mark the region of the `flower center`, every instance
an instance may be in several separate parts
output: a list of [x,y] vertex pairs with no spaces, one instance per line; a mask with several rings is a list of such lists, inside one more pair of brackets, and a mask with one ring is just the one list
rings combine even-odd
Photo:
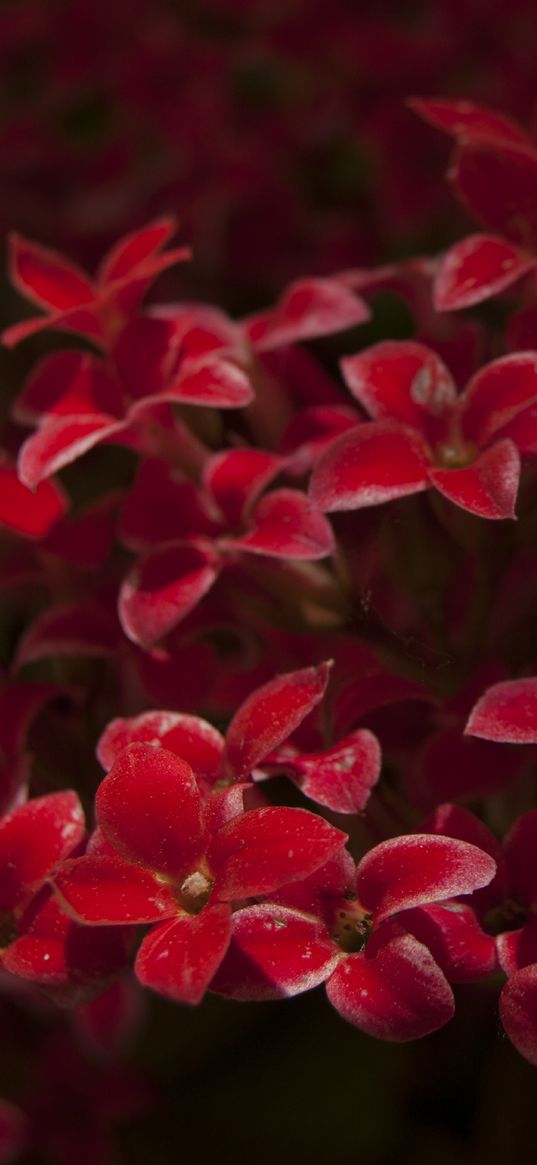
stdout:
[[345,899],[345,906],[337,908],[332,934],[336,943],[347,953],[355,953],[360,951],[365,947],[372,929],[371,915],[364,910],[356,900]]
[[211,893],[213,881],[201,871],[195,871],[186,877],[179,889],[178,894],[178,898],[181,905],[185,910],[192,914],[198,914],[208,902]]
[[470,464],[475,459],[476,451],[472,446],[452,441],[447,441],[437,446],[435,452],[435,460],[440,467],[447,469],[451,469],[462,468]]

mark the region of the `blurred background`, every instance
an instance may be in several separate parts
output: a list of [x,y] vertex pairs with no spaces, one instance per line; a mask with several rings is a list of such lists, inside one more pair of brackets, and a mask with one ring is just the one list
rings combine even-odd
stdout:
[[[161,295],[205,298],[240,314],[268,303],[293,278],[435,252],[461,235],[465,219],[443,178],[450,144],[412,114],[404,102],[411,94],[465,97],[500,107],[532,127],[537,110],[535,75],[536,12],[534,0],[513,0],[506,17],[505,0],[329,0],[4,0],[0,7],[0,222],[3,240],[12,228],[66,253],[91,269],[117,236],[166,211],[179,215],[181,237],[193,245],[193,263],[162,278]],[[459,989],[457,1020],[424,1043],[401,1047],[373,1042],[339,1020],[319,991],[287,1003],[243,1006],[211,998],[193,1013],[151,997],[127,1022],[129,1054],[110,1059],[44,1008],[31,1014],[10,999],[0,1003],[5,1042],[0,1064],[0,1093],[21,1102],[36,1127],[40,1148],[19,1160],[60,1165],[184,1165],[251,1160],[258,1164],[329,1161],[339,1165],[481,1165],[522,1160],[532,1142],[534,1073],[499,1032],[493,989]],[[2,276],[4,323],[20,317],[20,304]]]

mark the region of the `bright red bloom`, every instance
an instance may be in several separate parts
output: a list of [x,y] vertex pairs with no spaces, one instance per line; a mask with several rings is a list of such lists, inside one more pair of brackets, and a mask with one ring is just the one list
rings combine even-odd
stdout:
[[216,795],[204,805],[202,794],[189,764],[167,749],[145,744],[132,744],[121,753],[96,794],[97,823],[107,844],[87,856],[64,863],[53,880],[57,891],[74,918],[90,924],[157,923],[143,941],[135,963],[139,981],[175,999],[191,1003],[199,1002],[227,949],[231,933],[231,911],[233,902],[268,894],[289,881],[301,879],[317,869],[342,846],[346,836],[308,811],[270,807],[242,812],[235,788]]
[[471,102],[437,100],[415,100],[411,104],[425,119],[455,138],[458,146],[449,174],[456,192],[468,208],[493,234],[474,234],[449,249],[441,259],[434,283],[435,306],[439,311],[463,308],[487,299],[510,286],[537,266],[537,232],[535,226],[535,198],[537,194],[537,149],[534,142],[511,119]]
[[530,352],[504,357],[482,368],[472,379],[464,393],[458,394],[449,372],[436,353],[418,343],[386,341],[342,362],[342,370],[350,391],[373,420],[355,427],[336,439],[322,455],[313,472],[310,491],[313,502],[325,511],[351,510],[374,505],[435,487],[446,498],[469,512],[488,519],[513,518],[520,471],[520,453],[537,452],[537,430],[532,407],[537,401],[537,353]]
[[103,259],[95,280],[90,279],[84,272],[60,255],[17,235],[11,236],[10,257],[10,273],[13,284],[21,294],[46,311],[47,315],[12,326],[3,333],[2,342],[11,348],[26,337],[48,328],[78,333],[105,347],[113,341],[128,319],[135,314],[144,295],[159,273],[172,265],[190,257],[190,249],[182,247],[162,253],[162,249],[176,230],[176,221],[169,217],[160,219],[121,239]]
[[400,1041],[418,1038],[448,1022],[454,1012],[453,997],[447,980],[427,948],[396,923],[401,912],[463,893],[471,893],[491,881],[496,863],[477,847],[449,839],[417,834],[385,841],[367,853],[356,866],[345,852],[300,885],[283,888],[274,901],[243,908],[233,916],[233,939],[228,953],[212,985],[220,993],[239,999],[281,998],[305,991],[326,980],[329,999],[345,1019],[377,1038]]

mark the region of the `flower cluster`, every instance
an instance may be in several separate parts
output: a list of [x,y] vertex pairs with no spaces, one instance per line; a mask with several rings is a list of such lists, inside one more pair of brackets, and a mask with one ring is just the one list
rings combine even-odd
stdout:
[[[157,276],[190,257],[188,247],[172,244],[176,221],[165,216],[122,238],[104,257],[94,278],[57,252],[15,234],[9,243],[13,286],[41,313],[5,328],[3,346],[36,357],[3,425],[1,582],[7,609],[0,694],[0,958],[3,990],[69,1008],[97,1039],[133,968],[137,983],[173,1001],[195,1005],[209,992],[237,1000],[283,999],[325,984],[329,1001],[346,1021],[379,1040],[408,1041],[438,1030],[453,1017],[458,984],[497,983],[504,1030],[525,1057],[537,1065],[537,820],[531,772],[537,738],[537,691],[534,625],[537,420],[537,346],[533,233],[534,148],[511,120],[470,103],[419,100],[413,104],[426,119],[457,138],[454,189],[492,234],[471,236],[440,257],[292,280],[274,306],[236,319],[206,302],[144,302]],[[378,295],[388,292],[412,320],[407,337],[375,334]],[[451,314],[499,293],[497,316]],[[5,1122],[16,1141],[23,1117],[6,1107]],[[510,310],[520,282],[522,307]]]

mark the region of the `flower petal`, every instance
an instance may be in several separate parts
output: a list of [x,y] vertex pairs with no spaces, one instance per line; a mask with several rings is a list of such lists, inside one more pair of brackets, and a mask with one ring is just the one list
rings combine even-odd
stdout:
[[499,1001],[500,1018],[508,1036],[518,1051],[531,1063],[537,1066],[537,963],[518,971],[509,978],[502,991]]
[[166,634],[191,611],[212,586],[218,575],[217,558],[209,545],[185,542],[173,542],[159,547],[139,560],[122,584],[119,595],[118,614],[124,631],[128,638],[146,648],[151,647]]
[[462,142],[472,142],[487,141],[500,143],[509,142],[525,144],[528,139],[520,127],[510,118],[479,104],[465,100],[447,100],[443,98],[412,98],[408,103],[413,110],[433,126],[451,135]]
[[56,472],[79,458],[96,445],[123,432],[126,426],[109,414],[94,414],[89,416],[70,416],[45,420],[39,429],[26,440],[20,450],[18,461],[18,470],[21,481],[27,486],[32,489]]
[[489,855],[473,845],[449,837],[429,834],[413,834],[384,841],[368,852],[359,862],[357,876],[357,890],[360,903],[378,922],[402,910],[470,893],[488,884],[496,873],[496,863]]
[[537,350],[510,354],[488,364],[473,377],[463,397],[464,405],[461,420],[465,437],[479,446],[483,445],[521,412],[537,401]]
[[95,297],[93,288],[85,273],[56,252],[32,242],[16,234],[12,234],[9,241],[10,249],[9,261],[11,281],[24,297],[41,307],[60,311],[92,303]]
[[320,509],[327,512],[350,510],[381,504],[393,499],[420,492],[428,488],[429,458],[420,437],[413,430],[398,424],[385,421],[360,425],[338,437],[321,456],[313,472],[310,485],[310,495],[314,504]]
[[535,207],[537,196],[537,154],[533,148],[506,144],[498,145],[491,143],[481,142],[462,147],[458,152],[450,177],[458,194],[468,208],[488,230],[501,235],[515,244],[532,251],[537,248],[537,222],[535,214]]
[[323,697],[328,683],[330,664],[324,663],[318,666],[306,668],[278,676],[252,693],[243,703],[233,718],[226,734],[226,766],[236,779],[249,775],[259,762],[291,735]]
[[487,448],[472,464],[460,469],[443,469],[433,468],[429,470],[429,480],[441,494],[456,505],[477,516],[491,520],[515,518],[515,508],[520,475],[520,455],[512,440],[504,439]]
[[136,975],[142,984],[176,1001],[194,1005],[200,1002],[228,947],[231,935],[231,920],[229,908],[222,904],[206,907],[196,916],[189,915],[153,928],[143,941],[139,950],[135,965]]
[[467,904],[460,902],[448,902],[415,908],[397,915],[397,923],[412,935],[427,948],[450,982],[461,983],[478,981],[497,970],[496,944],[492,935],[485,933],[479,924],[474,910]]
[[123,750],[131,743],[145,743],[163,747],[179,756],[189,764],[196,773],[210,780],[215,780],[219,774],[225,739],[213,726],[200,717],[169,711],[149,711],[132,718],[117,718],[108,725],[98,742],[97,757],[105,770],[109,770]]
[[232,819],[215,834],[208,852],[209,861],[216,874],[215,894],[227,901],[237,901],[269,892],[309,875],[326,863],[344,844],[348,836],[308,810],[270,806],[265,808],[252,810]]
[[8,911],[21,906],[41,885],[57,864],[68,856],[83,838],[85,830],[84,814],[77,793],[67,790],[30,800],[0,821],[0,910]]
[[328,998],[342,1017],[366,1033],[379,1039],[400,1042],[419,1038],[441,1027],[451,1019],[454,1013],[454,1002],[452,992],[444,975],[427,949],[409,934],[391,939],[374,957],[367,957],[361,953],[350,956],[339,963],[327,985]]
[[274,309],[251,316],[243,321],[245,330],[252,345],[257,350],[264,351],[338,332],[365,322],[370,318],[370,312],[365,302],[335,278],[311,278],[296,281],[289,286]]
[[226,997],[238,1000],[270,1000],[288,997],[313,989],[326,979],[342,956],[322,923],[302,912],[270,903],[265,903],[240,910],[232,916],[232,940],[227,953],[211,985],[211,989]]
[[225,544],[246,551],[273,557],[313,561],[326,557],[334,551],[334,540],[331,526],[322,513],[314,508],[306,495],[291,489],[278,489],[266,495],[257,505],[252,516],[253,526],[243,537],[225,540]]
[[96,811],[99,823],[108,841],[122,854],[175,878],[185,874],[203,854],[206,838],[200,793],[190,766],[174,754],[163,748],[156,748],[148,744],[131,744],[118,758],[110,772],[100,785],[96,795]]
[[217,504],[231,526],[238,526],[243,521],[245,510],[254,503],[260,493],[284,467],[286,461],[278,455],[254,448],[240,448],[222,451],[209,458],[204,469],[204,481]]
[[282,766],[299,785],[306,796],[337,813],[349,814],[358,813],[364,809],[372,789],[379,778],[381,765],[381,750],[376,737],[367,728],[356,731],[329,749],[319,753],[300,754],[288,762],[283,761]]
[[64,862],[54,876],[53,883],[56,892],[71,917],[80,922],[93,925],[115,925],[149,923],[177,914],[179,906],[170,886],[152,872],[119,856],[104,855],[86,856]]
[[519,744],[537,744],[537,677],[525,677],[521,679],[505,681],[494,685],[486,691],[474,707],[468,720],[465,730],[467,734],[498,742],[507,742]]
[[345,358],[341,365],[345,381],[353,395],[374,420],[397,420],[420,431],[426,440],[434,437],[440,419],[456,402],[457,396],[452,377],[437,353],[422,344],[411,341],[383,341],[354,356]]
[[27,538],[36,539],[43,538],[67,511],[67,501],[63,493],[55,483],[44,482],[35,490],[31,490],[19,480],[15,468],[5,464],[0,466],[0,525]]
[[535,266],[537,260],[503,238],[491,235],[473,234],[450,248],[441,258],[434,282],[434,303],[437,311],[450,311],[468,307],[498,294],[519,279]]

